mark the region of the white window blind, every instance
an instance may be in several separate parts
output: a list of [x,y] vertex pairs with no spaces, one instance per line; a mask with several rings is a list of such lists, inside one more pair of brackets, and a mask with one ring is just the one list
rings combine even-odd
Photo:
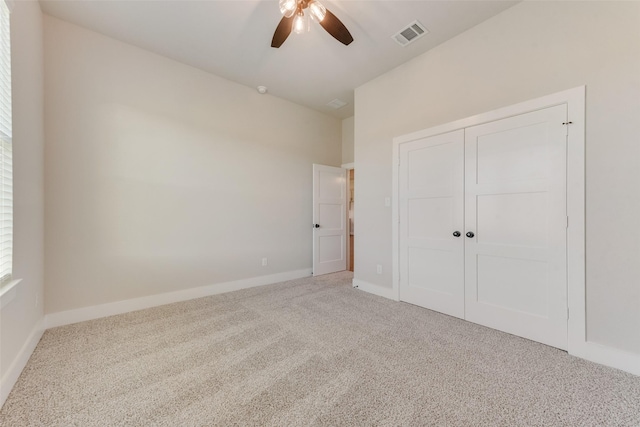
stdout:
[[0,0],[0,285],[11,280],[12,270],[13,222],[13,184],[12,161],[12,109],[11,86],[11,55],[10,32],[10,11],[5,1]]

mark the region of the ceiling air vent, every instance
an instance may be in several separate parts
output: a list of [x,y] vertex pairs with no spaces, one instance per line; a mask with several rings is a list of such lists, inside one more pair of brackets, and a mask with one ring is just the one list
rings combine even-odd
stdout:
[[346,105],[347,103],[344,101],[336,98],[328,103],[326,105],[334,109],[338,109]]
[[415,41],[429,32],[420,22],[414,21],[394,35],[392,37],[397,43],[404,47],[411,43]]

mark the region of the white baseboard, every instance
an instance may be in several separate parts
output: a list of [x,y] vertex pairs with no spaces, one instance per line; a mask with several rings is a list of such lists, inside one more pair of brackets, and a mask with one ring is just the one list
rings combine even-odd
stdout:
[[640,354],[632,353],[622,350],[600,344],[593,342],[587,341],[580,344],[577,348],[569,348],[569,354],[597,363],[625,371],[635,375],[640,376]]
[[0,380],[0,408],[2,407],[31,356],[42,336],[44,331],[43,322],[41,319],[33,329],[28,338],[9,368],[5,374]]
[[178,302],[249,288],[281,282],[311,276],[311,269],[302,269],[270,275],[262,276],[215,284],[178,291],[120,301],[116,302],[52,313],[45,316],[45,327],[49,328],[71,324],[158,306]]
[[354,287],[369,293],[386,298],[394,300],[397,300],[394,290],[390,288],[378,286],[362,280],[354,278],[352,282]]

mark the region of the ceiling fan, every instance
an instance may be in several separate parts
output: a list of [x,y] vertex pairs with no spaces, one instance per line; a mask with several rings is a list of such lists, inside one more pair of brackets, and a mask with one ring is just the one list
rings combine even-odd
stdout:
[[349,45],[354,39],[342,22],[332,13],[328,10],[317,0],[279,0],[279,6],[283,17],[277,27],[272,40],[271,47],[278,48],[283,44],[290,34],[292,30],[299,34],[309,29],[309,17],[304,15],[304,10],[308,9],[308,15],[317,22],[333,37],[345,45]]

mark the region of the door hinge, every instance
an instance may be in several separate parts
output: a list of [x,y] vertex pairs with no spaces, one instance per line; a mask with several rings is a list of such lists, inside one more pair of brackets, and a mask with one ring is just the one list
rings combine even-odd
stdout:
[[569,320],[570,314],[568,306],[567,309],[567,320]]
[[566,226],[567,230],[569,226],[569,219],[567,215],[566,217]]

